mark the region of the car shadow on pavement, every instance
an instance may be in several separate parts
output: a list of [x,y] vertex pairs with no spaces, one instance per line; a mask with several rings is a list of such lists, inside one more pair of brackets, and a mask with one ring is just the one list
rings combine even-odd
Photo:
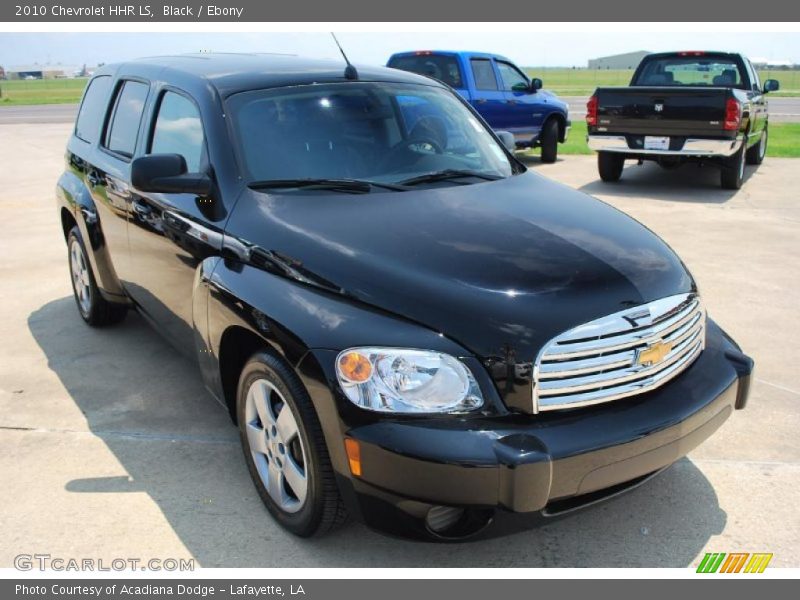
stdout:
[[[722,189],[720,185],[720,169],[713,166],[701,165],[689,163],[672,168],[664,168],[650,161],[638,166],[634,161],[627,161],[620,181],[611,183],[602,182],[599,178],[578,189],[591,195],[644,197],[648,199],[697,204],[724,204],[743,191]],[[757,171],[758,167],[747,165],[745,169],[743,186]]]
[[[80,320],[71,296],[47,303],[28,317],[29,328],[56,375],[86,419],[88,429],[105,444],[126,473],[110,476],[107,471],[97,471],[87,456],[84,477],[63,482],[67,491],[74,494],[146,493],[200,567],[684,567],[691,565],[710,539],[723,531],[727,519],[707,478],[690,460],[684,459],[640,488],[606,503],[507,536],[456,544],[431,544],[387,538],[353,522],[321,539],[302,540],[285,532],[270,518],[251,482],[241,454],[237,431],[220,405],[204,390],[196,366],[173,349],[134,312],[120,325],[105,329],[91,329]],[[148,548],[158,548],[159,533],[155,528]],[[131,516],[120,513],[117,518],[123,523]],[[128,554],[135,556],[137,548],[131,547]]]

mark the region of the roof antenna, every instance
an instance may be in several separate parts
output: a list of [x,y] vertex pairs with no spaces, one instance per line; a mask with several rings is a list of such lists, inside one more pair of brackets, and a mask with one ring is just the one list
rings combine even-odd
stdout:
[[345,69],[344,75],[347,80],[358,80],[358,73],[355,67],[351,64],[349,60],[333,32],[331,34],[345,61],[347,65]]

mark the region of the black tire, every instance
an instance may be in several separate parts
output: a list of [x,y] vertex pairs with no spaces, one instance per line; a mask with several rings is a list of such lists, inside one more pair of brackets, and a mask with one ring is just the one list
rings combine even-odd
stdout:
[[97,285],[79,228],[75,226],[70,231],[67,237],[68,255],[68,261],[73,294],[80,315],[87,324],[94,327],[101,327],[115,324],[123,320],[127,312],[127,306],[107,301],[102,295]]
[[541,159],[542,163],[554,163],[557,159],[558,150],[559,128],[558,122],[554,119],[549,119],[545,124],[540,135]]
[[766,152],[768,140],[768,127],[766,123],[759,139],[759,142],[747,150],[746,159],[747,164],[754,165],[760,165],[764,160]]
[[721,186],[723,189],[734,190],[740,189],[743,183],[744,175],[744,169],[746,161],[746,153],[745,144],[743,143],[740,149],[733,155],[723,162],[721,172]]
[[[287,530],[301,537],[320,536],[341,525],[348,518],[338,490],[320,423],[312,403],[304,387],[292,369],[282,360],[266,351],[260,351],[253,355],[245,365],[241,373],[237,390],[237,416],[242,446],[250,475],[263,502],[273,517]],[[307,479],[307,486],[302,504],[292,512],[285,510],[270,494],[262,478],[263,468],[271,468],[278,449],[271,455],[254,452],[248,437],[248,428],[252,423],[247,416],[247,398],[250,388],[265,383],[278,394],[270,400],[279,406],[278,411],[289,409],[298,431],[292,442],[302,444],[302,467]],[[287,480],[281,479],[279,483],[284,494],[289,493],[297,498]],[[270,443],[268,429],[261,424],[266,433],[265,447],[276,447],[275,439]],[[291,452],[290,443],[287,439],[286,450],[281,449],[285,461]]]
[[611,152],[601,152],[598,152],[598,171],[603,182],[617,182],[621,177],[624,166],[625,156],[620,154]]

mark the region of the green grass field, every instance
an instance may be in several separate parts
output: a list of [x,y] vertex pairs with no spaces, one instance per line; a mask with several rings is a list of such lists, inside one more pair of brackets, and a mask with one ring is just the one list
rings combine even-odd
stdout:
[[[600,70],[528,67],[526,72],[543,80],[545,88],[563,96],[587,96],[598,86],[623,86],[628,84],[633,70]],[[51,79],[49,80],[28,80],[0,81],[0,105],[21,105],[57,103],[78,103],[87,79]],[[781,90],[772,94],[774,96],[800,96],[800,69],[790,71],[760,71],[762,81],[768,78],[777,79],[781,85]]]
[[[603,86],[628,86],[634,70],[599,70],[556,68],[547,68],[527,67],[526,70],[529,75],[541,78],[545,88],[563,96],[583,96],[591,94],[595,88]],[[762,81],[772,78],[778,80],[781,85],[781,90],[772,94],[778,96],[800,96],[800,70],[779,71],[758,71]]]
[[64,104],[78,103],[88,79],[45,79],[43,80],[16,80],[0,81],[0,107],[6,105]]
[[[774,157],[800,158],[800,123],[772,123],[769,127],[769,140],[767,152],[767,156]],[[589,155],[594,153],[586,145],[586,124],[582,121],[573,121],[568,140],[565,144],[560,144],[559,153],[567,155]],[[538,155],[539,149],[525,153],[527,154]]]

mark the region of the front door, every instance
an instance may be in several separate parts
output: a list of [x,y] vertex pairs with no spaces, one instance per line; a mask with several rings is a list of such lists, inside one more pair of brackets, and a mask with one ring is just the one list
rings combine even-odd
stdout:
[[514,134],[517,141],[523,141],[528,142],[539,135],[544,117],[544,109],[536,93],[530,93],[530,81],[516,66],[508,62],[497,60],[496,62],[502,83],[508,114],[509,123],[507,130]]
[[[193,308],[195,276],[199,264],[207,257],[218,254],[222,243],[223,212],[213,198],[198,197],[192,194],[167,194],[145,193],[133,189],[128,234],[132,266],[131,280],[127,285],[128,293],[165,336],[184,352],[193,356],[195,346]],[[168,88],[160,91],[153,108],[152,124],[144,150],[146,154],[179,154],[183,156],[189,173],[208,172],[210,168],[200,112],[195,102],[182,92]]]

